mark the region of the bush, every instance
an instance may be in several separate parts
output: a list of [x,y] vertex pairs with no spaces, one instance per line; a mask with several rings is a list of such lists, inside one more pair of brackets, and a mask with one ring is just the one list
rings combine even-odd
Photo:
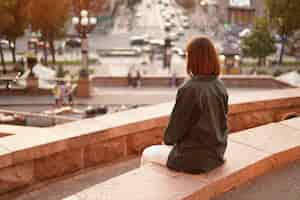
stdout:
[[256,72],[258,75],[270,75],[270,72],[266,69],[257,69]]
[[278,76],[282,75],[284,72],[282,70],[278,69],[276,69],[273,74],[273,76],[277,77]]
[[56,71],[56,77],[59,78],[64,78],[66,74],[66,71],[64,70],[63,65],[58,65],[58,67]]
[[81,68],[79,71],[79,76],[82,77],[88,77],[89,75],[89,73],[87,69],[85,68]]

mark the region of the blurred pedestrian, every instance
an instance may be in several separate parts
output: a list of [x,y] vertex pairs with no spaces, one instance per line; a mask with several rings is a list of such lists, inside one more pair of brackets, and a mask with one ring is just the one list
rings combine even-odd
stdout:
[[173,72],[171,76],[171,86],[172,88],[177,86],[177,79],[176,72]]
[[154,51],[153,47],[152,47],[150,52],[149,59],[152,64],[154,60]]
[[133,85],[133,73],[132,75],[133,71],[132,73],[132,67],[130,67],[130,68],[127,75],[128,84],[131,88]]
[[60,81],[59,87],[60,89],[60,98],[59,96],[61,104],[61,105],[65,105],[66,90],[65,83],[64,81]]
[[52,91],[53,93],[53,94],[55,101],[55,106],[58,107],[60,106],[60,96],[61,96],[60,92],[60,88],[58,84],[59,83],[56,83]]
[[141,80],[142,78],[141,71],[138,69],[136,73],[136,87],[140,88],[141,86]]
[[66,87],[67,100],[69,105],[72,106],[73,106],[74,97],[74,93],[76,86],[77,85],[70,83],[72,82],[69,82]]

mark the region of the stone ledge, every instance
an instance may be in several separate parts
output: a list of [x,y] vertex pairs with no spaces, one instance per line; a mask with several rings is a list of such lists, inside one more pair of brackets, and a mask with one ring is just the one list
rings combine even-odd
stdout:
[[[277,89],[290,88],[295,88],[295,86],[289,84],[279,80],[275,79],[271,76],[257,75],[223,75],[219,78],[221,78],[227,87],[263,88]],[[93,76],[92,81],[94,86],[108,87],[114,86],[123,87],[129,85],[127,76]],[[146,75],[148,74],[142,76],[141,83],[143,87],[171,87],[171,80],[172,76],[170,75],[160,76],[162,75]],[[187,77],[185,76],[177,76],[176,80],[177,86],[183,83]]]
[[288,126],[294,128],[298,129],[300,132],[300,117],[299,117],[297,118],[296,118],[292,120],[287,120],[280,122],[280,124]]
[[[173,103],[165,103],[163,104],[140,108],[123,112],[111,114],[97,118],[84,120],[56,126],[51,128],[26,128],[15,126],[4,126],[0,125],[0,132],[7,132],[15,135],[4,137],[0,139],[0,172],[28,162],[41,163],[41,161],[48,166],[57,166],[63,163],[65,157],[71,159],[70,162],[66,160],[63,172],[53,168],[52,177],[40,174],[34,172],[34,183],[45,178],[53,178],[61,175],[71,173],[82,168],[108,163],[121,158],[125,158],[132,155],[138,155],[146,147],[153,144],[159,144],[162,139],[164,129],[168,122],[168,117],[173,107]],[[253,127],[278,121],[281,115],[292,112],[300,113],[300,94],[299,89],[289,89],[287,90],[276,90],[268,92],[258,92],[251,96],[237,95],[230,97],[229,126],[232,132],[238,131]],[[290,121],[282,122],[283,125],[293,127],[300,123]],[[96,156],[104,149],[107,153],[100,158]],[[72,162],[72,156],[82,160]],[[113,144],[111,148],[107,148],[107,144]],[[61,163],[54,164],[59,159]],[[72,151],[74,155],[69,156]],[[1,181],[9,181],[9,179]]]
[[[89,188],[65,199],[91,200],[100,199],[108,199],[115,200],[130,197],[131,200],[139,200],[143,199],[152,200],[180,199],[191,200],[195,199],[208,200],[216,197],[223,193],[241,185],[256,177],[264,174],[274,169],[285,165],[290,162],[295,161],[300,159],[300,130],[288,127],[278,123],[247,130],[247,134],[241,132],[230,136],[227,151],[225,155],[226,161],[224,165],[206,174],[192,175],[171,171],[164,167],[153,164],[148,164],[128,173]],[[290,124],[300,120],[299,119],[288,121]],[[273,141],[276,145],[271,145]]]

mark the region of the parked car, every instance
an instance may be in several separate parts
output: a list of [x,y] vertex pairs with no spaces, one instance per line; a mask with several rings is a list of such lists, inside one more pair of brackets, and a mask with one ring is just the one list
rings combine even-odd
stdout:
[[182,15],[180,16],[180,20],[184,22],[188,22],[189,20],[190,19],[186,16]]
[[171,41],[178,40],[179,39],[176,33],[172,32],[169,34],[169,39],[170,37]]
[[169,18],[165,18],[165,22],[171,22],[171,19]]
[[80,48],[81,46],[81,39],[79,38],[70,38],[66,40],[65,45],[66,47],[75,48]]
[[186,29],[190,28],[190,24],[187,22],[183,22],[182,27]]
[[179,28],[177,34],[179,36],[185,35],[184,34],[184,29],[183,28]]
[[0,39],[0,44],[3,49],[8,49],[9,47],[9,41],[7,40],[2,39],[1,41]]
[[144,45],[149,43],[149,37],[147,36],[132,36],[130,39],[130,44],[133,45]]
[[164,25],[166,31],[169,30],[170,30],[170,29],[172,26],[173,25],[169,22],[166,22]]
[[27,42],[27,44],[29,49],[33,49],[38,48],[43,49],[44,47],[49,48],[50,48],[50,46],[48,42],[44,43],[46,42],[33,38],[31,39]]
[[141,18],[142,14],[138,12],[139,13],[136,13],[135,17],[139,18],[140,16]]
[[149,45],[150,44],[154,46],[164,46],[165,43],[164,40],[157,39],[153,39],[149,41]]
[[170,22],[172,27],[176,27],[177,24],[175,20],[174,19],[170,21],[172,22]]
[[171,17],[175,17],[176,15],[174,11],[171,11],[169,12]]

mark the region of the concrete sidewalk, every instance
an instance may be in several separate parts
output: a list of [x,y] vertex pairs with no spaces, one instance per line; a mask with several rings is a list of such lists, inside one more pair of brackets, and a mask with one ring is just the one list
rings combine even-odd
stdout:
[[262,199],[269,200],[300,200],[300,161],[296,162],[291,164],[286,167],[277,170],[260,177],[249,183],[227,193],[214,200],[264,200]]
[[[75,98],[74,102],[78,105],[118,105],[122,104],[131,105],[137,105],[156,104],[165,102],[174,101],[177,93],[177,88],[142,88],[120,87],[113,87],[115,88],[107,87],[99,87],[94,89],[92,97],[88,98]],[[28,96],[1,96],[0,101],[0,107],[13,106],[39,106],[52,105],[54,104],[54,100],[53,96],[34,96],[36,97]],[[230,95],[240,94],[241,93],[246,94],[259,91],[263,91],[263,89],[250,89],[229,88],[228,90]],[[264,89],[267,91],[268,89]]]

